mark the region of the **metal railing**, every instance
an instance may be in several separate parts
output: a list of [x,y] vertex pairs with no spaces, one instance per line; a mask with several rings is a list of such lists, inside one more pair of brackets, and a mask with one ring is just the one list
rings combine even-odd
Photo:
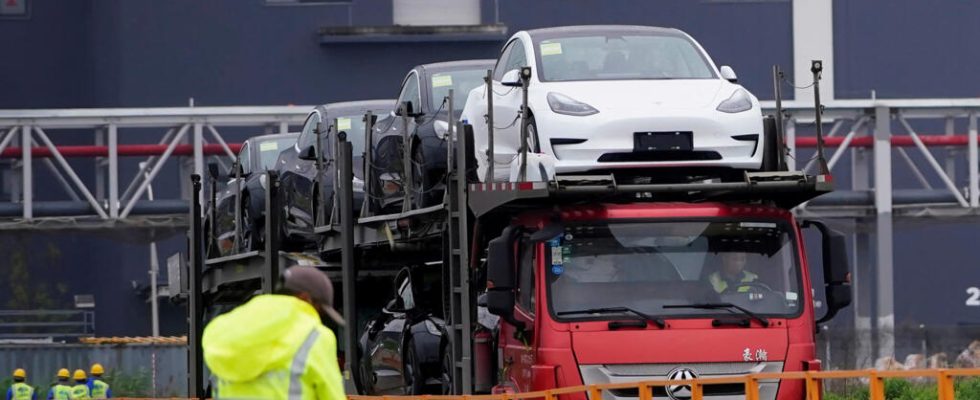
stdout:
[[[11,201],[0,205],[0,213],[6,221],[0,228],[19,229],[29,226],[59,228],[58,218],[81,216],[110,228],[114,222],[138,220],[143,216],[162,213],[141,200],[143,194],[162,171],[164,163],[175,156],[185,157],[178,182],[185,182],[191,173],[203,174],[207,157],[217,157],[216,162],[228,164],[222,156],[234,156],[237,145],[226,141],[218,129],[228,127],[255,127],[256,133],[288,132],[290,125],[300,125],[313,106],[202,107],[0,110],[0,161],[9,161],[0,168],[12,170]],[[824,106],[824,119],[832,125],[826,142],[837,149],[828,162],[831,167],[840,165],[850,150],[853,187],[804,207],[806,211],[832,217],[862,217],[879,209],[891,212],[894,205],[897,216],[963,217],[964,213],[980,216],[980,179],[978,175],[977,118],[980,113],[980,99],[872,99],[828,101]],[[812,147],[814,138],[799,134],[814,122],[812,104],[790,101],[783,103],[785,132],[790,166],[813,164],[800,159],[798,149]],[[47,209],[36,204],[35,165],[48,169],[64,191],[64,201],[46,202]],[[892,149],[922,187],[918,193],[892,190]],[[157,143],[131,144],[131,128],[140,128],[140,135],[154,128],[162,133]],[[946,124],[942,134],[926,134],[913,126],[913,122],[932,119]],[[147,162],[139,171],[120,171],[120,157],[144,157]],[[96,158],[94,174],[77,170],[69,160],[78,157]],[[91,145],[57,143],[61,138],[92,137]],[[965,181],[956,175],[955,164],[970,164]],[[773,114],[774,103],[763,102],[763,114]],[[915,148],[923,161],[916,162],[908,147]],[[178,199],[185,203],[189,198],[187,187]],[[934,154],[936,148],[946,151],[941,157]]]
[[59,338],[93,336],[95,329],[95,312],[82,310],[0,310],[0,339],[26,339],[55,337]]
[[531,399],[558,400],[558,396],[583,393],[593,400],[602,399],[602,391],[609,390],[636,389],[639,394],[638,400],[653,400],[653,387],[668,389],[682,387],[690,391],[691,400],[701,400],[705,398],[704,386],[724,384],[739,384],[743,385],[746,400],[760,400],[759,381],[784,380],[804,381],[805,400],[820,400],[823,395],[822,385],[825,381],[835,379],[862,379],[868,382],[870,400],[885,400],[885,379],[896,378],[930,378],[936,380],[938,400],[955,400],[954,378],[980,376],[980,369],[936,369],[930,370],[885,371],[870,370],[761,373],[730,377],[661,380],[587,385],[528,392],[479,395],[446,396],[436,395],[406,396],[372,396],[348,395],[349,400],[512,400]]

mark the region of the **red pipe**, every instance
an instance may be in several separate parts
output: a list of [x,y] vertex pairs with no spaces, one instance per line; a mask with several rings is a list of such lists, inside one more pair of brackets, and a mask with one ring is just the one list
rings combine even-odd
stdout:
[[[164,144],[140,144],[136,145],[118,145],[118,156],[158,156],[163,154],[168,146]],[[88,145],[86,146],[56,146],[59,152],[65,157],[108,157],[108,146],[100,146]],[[918,136],[926,146],[966,146],[968,142],[968,135],[923,134]],[[890,139],[892,147],[912,147],[916,145],[910,136],[894,136]],[[855,137],[848,146],[859,148],[868,148],[873,147],[873,138],[869,136]],[[815,148],[817,143],[816,138],[812,136],[796,137],[796,148]],[[218,144],[204,144],[203,149],[204,155],[225,155],[223,147]],[[193,145],[186,144],[176,146],[172,154],[176,156],[193,156]],[[22,149],[18,147],[11,147],[6,149],[0,154],[0,158],[22,158]],[[47,158],[52,157],[52,152],[46,147],[33,147],[32,152],[32,158]],[[830,147],[838,147],[843,143],[844,137],[839,136],[825,138],[825,146]],[[229,143],[228,146],[236,155],[242,146],[242,143]]]
[[[118,156],[158,156],[163,154],[169,145],[163,144],[139,144],[137,145],[118,145]],[[65,157],[108,157],[108,146],[56,146],[61,155]],[[223,147],[219,144],[205,144],[202,149],[204,155],[226,155]],[[172,155],[179,156],[193,156],[193,144],[176,145]],[[54,156],[48,147],[33,147],[31,153],[33,158],[48,158]],[[0,155],[0,158],[21,158],[23,149],[18,147],[6,148]],[[242,146],[242,143],[231,143],[227,145],[236,155]]]
[[[925,146],[966,146],[968,143],[968,135],[946,135],[930,134],[926,135],[920,134],[919,137]],[[892,147],[914,147],[915,144],[911,136],[894,136],[890,138]],[[849,146],[850,147],[868,148],[873,147],[873,137],[870,136],[854,137]],[[805,137],[797,137],[796,142],[797,148],[815,148],[817,144],[816,137],[807,136]],[[825,137],[824,142],[827,147],[838,147],[843,143],[844,137],[836,136],[834,137]]]

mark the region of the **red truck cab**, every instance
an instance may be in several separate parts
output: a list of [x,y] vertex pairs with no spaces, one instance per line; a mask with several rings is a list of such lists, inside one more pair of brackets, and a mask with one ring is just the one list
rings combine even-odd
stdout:
[[[498,366],[501,385],[520,392],[590,384],[735,376],[761,372],[798,371],[820,369],[815,354],[815,317],[813,289],[800,226],[787,209],[761,204],[647,202],[623,204],[577,205],[530,211],[518,216],[488,247],[487,304],[489,311],[501,317],[498,335]],[[817,222],[808,222],[823,233],[823,285],[827,319],[850,302],[844,238]],[[802,381],[760,381],[761,399],[803,399]],[[745,398],[742,384],[704,386],[705,399]],[[690,399],[690,386],[675,385],[653,390],[654,398]],[[603,399],[630,399],[639,397],[637,390],[603,390]],[[585,394],[570,396],[584,400]]]

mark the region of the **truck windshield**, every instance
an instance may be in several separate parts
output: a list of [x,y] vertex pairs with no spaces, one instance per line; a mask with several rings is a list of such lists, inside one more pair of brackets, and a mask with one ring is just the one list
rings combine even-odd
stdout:
[[792,317],[800,312],[802,299],[799,260],[792,228],[786,222],[767,220],[693,221],[596,223],[566,226],[564,234],[545,243],[545,260],[550,312],[559,320],[614,319],[622,316],[609,313],[589,313],[588,309],[626,307],[653,316],[682,317],[719,316],[745,318],[746,314],[730,307],[675,307],[683,305],[730,303],[761,316]]

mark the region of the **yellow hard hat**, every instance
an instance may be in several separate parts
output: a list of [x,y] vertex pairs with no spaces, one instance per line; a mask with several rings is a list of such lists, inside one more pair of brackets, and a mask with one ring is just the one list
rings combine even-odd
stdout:
[[67,379],[71,376],[70,375],[69,370],[65,368],[62,368],[58,370],[57,375],[58,378]]
[[102,365],[98,363],[95,363],[91,365],[90,374],[95,375],[100,375],[104,374],[104,369]]
[[26,379],[26,372],[25,370],[21,368],[17,368],[13,373],[13,377],[16,378]]
[[73,374],[73,379],[76,380],[83,380],[87,379],[86,373],[81,369],[76,369]]

